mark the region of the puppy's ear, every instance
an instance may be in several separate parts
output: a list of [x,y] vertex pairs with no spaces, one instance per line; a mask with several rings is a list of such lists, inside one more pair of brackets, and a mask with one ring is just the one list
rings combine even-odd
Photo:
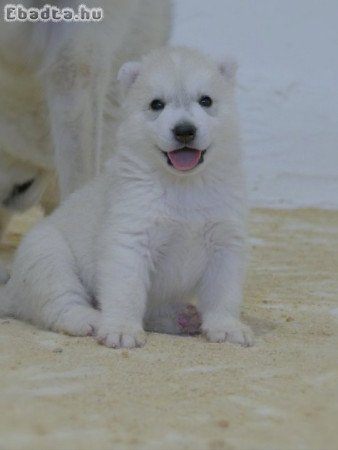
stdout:
[[118,73],[118,81],[121,85],[124,90],[126,91],[133,85],[137,78],[140,72],[141,63],[137,62],[126,62],[120,69]]
[[238,67],[238,64],[235,58],[231,57],[228,57],[219,62],[218,66],[221,73],[227,80],[228,81],[235,84]]

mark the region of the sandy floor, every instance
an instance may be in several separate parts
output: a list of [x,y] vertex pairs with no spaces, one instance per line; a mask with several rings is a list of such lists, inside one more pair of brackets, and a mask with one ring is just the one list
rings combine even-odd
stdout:
[[[28,325],[11,320],[1,320],[0,325],[0,449],[67,449],[222,450],[247,449],[268,450],[297,449],[336,450],[338,446],[338,213],[312,210],[281,211],[255,210],[251,216],[251,233],[252,252],[243,317],[253,328],[257,337],[256,347],[246,349],[227,344],[209,344],[202,338],[171,337],[163,335],[149,335],[146,348],[133,351],[115,351],[98,346],[92,338],[73,338],[38,330]],[[22,229],[22,222],[16,221],[1,253],[8,257]]]

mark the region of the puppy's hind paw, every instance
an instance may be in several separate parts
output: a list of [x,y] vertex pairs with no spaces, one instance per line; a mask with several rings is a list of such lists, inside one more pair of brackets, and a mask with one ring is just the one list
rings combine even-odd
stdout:
[[66,314],[61,316],[52,328],[55,331],[63,333],[72,336],[86,337],[91,336],[95,336],[97,331],[99,322],[102,314],[98,311],[90,307],[79,307],[72,309]]
[[162,305],[155,305],[149,310],[144,322],[144,326],[145,330],[159,333],[193,335],[200,333],[201,317],[196,307],[193,304],[177,302],[179,303],[170,303]]
[[178,313],[177,318],[177,322],[180,328],[180,331],[182,334],[195,335],[200,333],[201,323],[201,317],[196,307],[191,304],[187,304],[182,311]]
[[210,342],[220,343],[224,342],[228,342],[241,345],[245,347],[249,347],[254,345],[254,335],[251,329],[238,320],[234,318],[227,318],[221,323],[219,320],[214,324],[209,323],[203,326],[203,330],[207,337]]
[[128,327],[119,329],[111,330],[107,331],[106,327],[100,327],[97,338],[98,343],[107,347],[112,348],[118,349],[123,348],[129,348],[144,347],[146,340],[146,336],[145,332],[141,329],[136,330]]

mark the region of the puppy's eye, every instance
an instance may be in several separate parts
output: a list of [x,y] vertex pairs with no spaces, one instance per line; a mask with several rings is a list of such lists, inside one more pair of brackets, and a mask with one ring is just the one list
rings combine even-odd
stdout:
[[213,104],[213,100],[208,96],[202,96],[199,101],[199,103],[202,107],[207,108],[211,107]]
[[150,108],[154,111],[160,111],[164,109],[165,108],[165,104],[162,100],[158,99],[154,99],[150,104]]

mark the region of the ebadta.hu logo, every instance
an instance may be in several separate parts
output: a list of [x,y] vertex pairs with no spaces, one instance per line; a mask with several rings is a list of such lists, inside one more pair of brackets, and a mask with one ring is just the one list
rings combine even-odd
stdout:
[[63,21],[68,22],[99,22],[103,20],[104,16],[104,12],[102,8],[88,8],[86,5],[82,4],[78,6],[77,10],[69,7],[58,8],[57,6],[46,4],[41,8],[32,7],[28,8],[21,4],[6,4],[4,8],[4,20],[7,22],[59,22]]

